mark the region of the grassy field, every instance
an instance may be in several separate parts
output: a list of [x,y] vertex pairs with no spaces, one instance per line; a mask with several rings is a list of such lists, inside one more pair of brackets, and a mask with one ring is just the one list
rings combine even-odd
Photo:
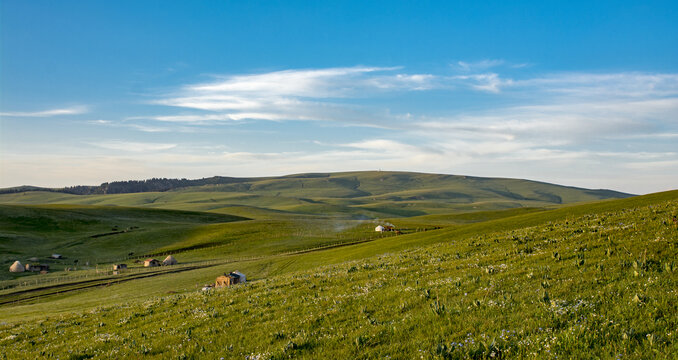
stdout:
[[[110,264],[122,262],[132,265],[134,261],[149,257],[163,257],[171,253],[183,263],[216,259],[233,260],[296,251],[334,244],[350,243],[392,236],[392,233],[380,234],[373,232],[378,221],[315,216],[304,218],[293,218],[285,217],[275,220],[253,220],[225,214],[142,208],[84,205],[0,205],[0,264],[7,269],[15,260],[25,263],[47,263],[52,271],[59,271],[61,277],[78,276],[79,272],[64,274],[60,271],[68,268],[82,270],[100,267],[110,269]],[[11,273],[2,271],[0,275],[0,280],[16,279],[16,282],[0,282],[0,288],[30,280],[36,273]],[[402,228],[404,234],[434,228],[425,222],[416,222],[417,228]],[[50,259],[50,255],[56,253],[62,255],[63,259]]]
[[[0,194],[0,261],[6,268],[15,260],[50,264],[50,274],[0,272],[0,358],[30,357],[37,358],[250,358],[670,358],[678,356],[675,337],[678,330],[677,261],[678,249],[678,191],[626,198],[626,194],[571,188],[513,179],[491,179],[406,173],[367,172],[331,174],[308,174],[181,189],[167,192],[80,196],[47,192]],[[220,274],[238,269],[248,275],[249,284],[204,292],[199,289]],[[177,266],[145,269],[137,260],[147,257],[164,258],[169,253],[181,261]],[[393,223],[401,232],[375,233],[375,225]],[[111,263],[126,262],[131,268],[116,275],[111,270]],[[61,260],[48,259],[53,252],[65,256]]]
[[[183,358],[413,358],[674,358],[678,353],[676,338],[678,329],[678,263],[678,229],[673,220],[678,213],[678,191],[542,211],[519,212],[506,217],[377,240],[357,245],[297,254],[279,254],[168,275],[129,282],[55,298],[46,303],[26,304],[0,308],[3,320],[0,330],[0,344],[4,358],[27,357],[92,358],[128,357]],[[237,268],[247,272],[254,281],[232,288],[202,292],[195,287],[212,280],[216,273]]]
[[[177,242],[207,226],[247,220],[241,217],[219,214],[183,211],[119,207],[110,207],[79,205],[52,205],[32,206],[0,205],[0,262],[4,268],[16,260],[26,263],[47,263],[52,270],[63,270],[67,268],[95,267],[98,263],[109,263],[119,260],[125,260],[133,253],[140,255],[151,252],[168,244]],[[0,279],[27,276],[27,272],[15,274],[2,271],[0,275]],[[56,260],[48,257],[55,253],[62,255],[63,259]],[[35,257],[38,261],[29,261]]]
[[330,215],[353,219],[407,217],[435,214],[448,214],[456,212],[488,211],[524,207],[540,207],[613,198],[622,198],[630,195],[607,190],[591,190],[516,179],[483,178],[462,176],[397,172],[374,172],[361,172],[321,174],[301,174],[275,178],[247,179],[230,184],[189,187],[172,191],[123,194],[82,196],[59,193],[34,191],[0,195],[0,203],[11,204],[67,204],[128,206],[216,212],[258,219],[279,219],[283,217]]
[[[223,223],[218,214],[187,213],[186,226],[194,226],[189,237],[156,244],[155,250],[174,250],[186,258],[185,270],[52,295],[38,300],[0,306],[0,358],[30,357],[87,358],[133,357],[180,358],[415,358],[672,358],[677,356],[678,308],[678,262],[678,229],[674,220],[678,213],[678,191],[624,199],[553,208],[537,208],[391,219],[401,227],[420,230],[437,223],[443,229],[407,233],[403,235],[369,239],[374,223],[342,218],[328,233],[329,225],[337,217],[275,220],[245,220],[229,217]],[[238,269],[246,273],[252,282],[227,289],[203,292],[198,289],[223,272]],[[155,209],[140,209],[148,223],[161,223],[164,215],[175,221],[173,211],[155,215]],[[368,240],[354,245],[326,248],[319,246],[359,239]],[[0,292],[0,296],[42,285],[12,287]],[[88,207],[87,217],[111,207]],[[57,211],[50,207],[22,207],[28,211]],[[50,274],[58,285],[70,280]],[[67,226],[56,219],[60,231],[67,232]],[[224,244],[204,247],[219,238]],[[93,274],[90,279],[103,278],[110,274]],[[219,252],[234,246],[242,250]],[[285,235],[275,238],[273,228]],[[306,238],[308,243],[298,243],[295,238]]]

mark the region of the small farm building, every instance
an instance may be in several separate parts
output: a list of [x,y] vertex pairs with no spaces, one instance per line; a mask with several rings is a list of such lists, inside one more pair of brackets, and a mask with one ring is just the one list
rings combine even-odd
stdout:
[[120,270],[127,269],[127,265],[125,264],[114,264],[113,266],[113,270]]
[[161,266],[162,264],[159,260],[150,258],[144,261],[144,267],[154,267]]
[[380,232],[387,232],[396,231],[395,226],[391,225],[383,225],[385,226],[380,225],[375,228],[375,231]]
[[240,283],[244,283],[246,280],[246,276],[238,271],[235,271],[225,275],[221,276],[216,279],[215,288],[219,288],[234,285]]
[[24,272],[25,270],[25,269],[21,263],[17,260],[10,266],[9,271],[12,272]]
[[25,265],[25,269],[26,271],[37,272],[45,272],[49,271],[49,265],[45,264],[27,264]]
[[242,273],[237,270],[232,273],[239,276],[239,283],[245,283],[246,281],[246,275]]
[[53,254],[52,253],[51,258],[56,259],[62,259],[62,255],[58,254]]
[[230,274],[225,274],[225,275],[217,277],[216,280],[215,284],[215,288],[220,288],[225,287],[236,284],[238,279],[237,277]]
[[178,263],[176,259],[171,255],[170,255],[166,257],[163,262],[163,265],[175,265]]

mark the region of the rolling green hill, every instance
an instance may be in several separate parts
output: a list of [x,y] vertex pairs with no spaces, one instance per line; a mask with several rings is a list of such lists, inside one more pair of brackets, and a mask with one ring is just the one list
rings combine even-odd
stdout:
[[[76,196],[47,190],[0,194],[0,263],[7,268],[11,262],[35,257],[51,266],[50,274],[0,272],[0,357],[71,358],[149,357],[154,358],[398,358],[404,357],[443,358],[621,358],[672,357],[677,353],[678,302],[676,270],[678,254],[678,191],[631,197],[606,190],[588,190],[514,179],[492,179],[412,173],[360,172],[325,174],[303,174],[275,178],[229,179],[229,183],[187,187],[168,191]],[[204,293],[199,289],[220,274],[238,269],[248,275],[249,284]],[[162,257],[172,253],[180,265],[146,269],[136,261],[145,256]],[[375,233],[374,226],[392,222],[400,232]],[[130,269],[113,274],[110,264],[124,261]],[[65,259],[49,260],[51,253],[63,254]]]
[[[46,205],[36,206],[14,205],[0,205],[0,263],[4,267],[18,259],[24,264],[28,262],[49,264],[52,270],[62,270],[67,267],[83,267],[127,259],[132,252],[141,255],[185,239],[190,234],[205,226],[248,220],[242,217],[220,214],[170,210],[79,205]],[[3,271],[0,275],[0,280],[29,274],[11,274]],[[48,257],[55,253],[62,255],[64,259],[56,260]],[[29,258],[39,258],[31,262]]]
[[524,180],[397,172],[353,172],[348,173],[302,174],[271,178],[245,179],[227,178],[229,183],[186,187],[164,192],[148,192],[100,195],[76,195],[54,192],[36,191],[20,192],[0,195],[0,203],[11,204],[75,204],[132,206],[226,213],[261,219],[275,219],[285,216],[296,216],[332,215],[357,219],[363,218],[406,217],[457,212],[487,211],[523,207],[539,207],[614,198],[623,198],[631,195],[607,190],[591,190]]
[[[678,224],[678,191],[550,209],[513,210],[449,216],[424,216],[418,221],[438,221],[449,225],[443,229],[377,239],[359,244],[299,253],[278,253],[48,297],[41,301],[0,307],[0,347],[7,356],[92,358],[121,357],[184,358],[398,358],[402,357],[451,358],[673,358],[677,353],[678,309]],[[251,284],[203,293],[197,289],[220,273],[237,269],[248,274]]]

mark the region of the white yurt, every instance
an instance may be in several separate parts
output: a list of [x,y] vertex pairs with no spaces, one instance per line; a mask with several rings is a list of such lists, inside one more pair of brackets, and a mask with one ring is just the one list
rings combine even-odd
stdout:
[[164,259],[163,264],[164,265],[175,265],[178,263],[176,259],[171,255],[169,255]]
[[375,229],[376,232],[384,232],[385,230],[385,229],[382,225],[378,225]]
[[17,260],[10,266],[9,271],[12,272],[24,272],[25,270],[24,266]]
[[246,281],[246,275],[242,273],[237,270],[231,273],[235,274],[239,276],[239,283],[245,283]]

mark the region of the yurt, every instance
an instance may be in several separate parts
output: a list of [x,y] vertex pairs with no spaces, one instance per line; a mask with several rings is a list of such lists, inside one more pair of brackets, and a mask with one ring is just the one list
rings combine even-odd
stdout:
[[164,265],[175,265],[178,263],[176,259],[171,255],[169,255],[164,259],[163,264]]
[[25,270],[24,266],[17,260],[10,266],[9,271],[12,272],[24,272]]
[[375,231],[378,232],[384,232],[385,230],[385,228],[381,225],[377,225],[379,226],[375,227]]
[[245,283],[246,281],[246,275],[242,273],[237,270],[231,273],[239,276],[239,283]]

